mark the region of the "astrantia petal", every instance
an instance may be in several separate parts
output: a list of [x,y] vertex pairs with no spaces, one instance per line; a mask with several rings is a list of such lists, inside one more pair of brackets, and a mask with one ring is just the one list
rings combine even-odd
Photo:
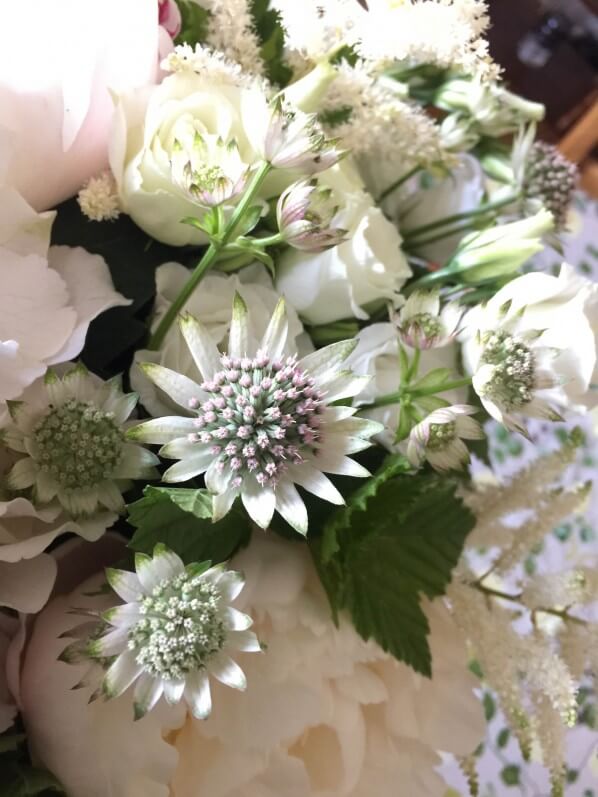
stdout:
[[220,369],[220,357],[217,346],[209,332],[202,326],[198,320],[191,315],[187,314],[180,319],[180,328],[195,363],[201,375],[207,380],[211,379],[216,372]]
[[243,485],[241,495],[243,504],[250,516],[258,526],[265,529],[269,526],[276,506],[276,499],[274,491],[271,487],[262,487],[253,479],[247,478]]
[[106,575],[107,580],[112,589],[126,602],[132,602],[138,600],[143,590],[140,582],[136,574],[128,571],[121,570],[110,568],[106,568]]
[[357,339],[352,339],[331,344],[312,353],[302,358],[299,362],[299,366],[307,371],[319,382],[324,379],[338,373],[339,367],[349,356],[354,350],[358,343]]
[[147,674],[143,674],[139,679],[136,684],[134,692],[134,716],[135,720],[141,719],[149,711],[156,705],[163,693],[163,685],[161,681]]
[[319,468],[314,467],[308,460],[300,465],[292,466],[289,470],[289,474],[295,483],[322,499],[334,504],[341,505],[345,503],[344,498],[338,490],[332,483],[329,478],[322,473]]
[[120,654],[126,649],[129,629],[125,626],[119,626],[110,631],[99,639],[93,641],[88,647],[89,655],[96,658],[101,657],[108,657]]
[[159,452],[160,456],[169,459],[181,459],[188,458],[196,454],[206,450],[203,446],[199,447],[196,443],[191,441],[186,437],[181,437],[173,440],[162,446]]
[[195,402],[202,399],[203,393],[199,385],[187,377],[180,374],[170,369],[155,363],[141,363],[140,367],[151,381],[168,395],[175,403],[184,408],[187,409]]
[[316,466],[324,472],[341,475],[360,477],[367,477],[370,475],[369,471],[358,463],[343,455],[335,452],[329,452],[324,448],[318,450],[313,460]]
[[231,508],[235,500],[239,493],[239,489],[232,488],[218,495],[214,495],[212,498],[212,518],[213,522],[216,522],[226,515]]
[[[102,614],[103,619],[111,625],[118,627],[122,626],[127,627],[131,626],[139,619],[140,615],[139,606],[136,602],[132,602],[113,607]],[[140,569],[140,563],[144,555],[140,554],[136,554],[136,565],[138,576]],[[142,581],[143,588],[147,591],[149,590]],[[152,583],[145,578],[146,583]],[[148,559],[151,561],[150,557],[145,557]]]
[[129,429],[126,434],[129,439],[149,444],[165,444],[177,438],[184,437],[194,431],[193,419],[189,418],[175,416],[156,418],[142,423]]
[[270,320],[259,347],[260,350],[264,352],[273,359],[277,359],[282,355],[287,341],[288,331],[288,319],[284,299],[280,299]]
[[246,689],[247,685],[247,681],[243,670],[229,657],[225,654],[220,654],[210,665],[210,673],[222,683],[228,686],[242,691]]
[[236,571],[225,571],[218,581],[218,588],[223,600],[228,603],[234,600],[239,595],[243,588],[245,583],[245,580],[242,574]]
[[[101,505],[112,511],[119,513],[124,511],[125,504],[121,492],[113,481],[106,481],[97,488],[97,498],[94,502],[94,504],[99,502]],[[93,511],[95,505],[92,506],[90,501],[89,510]]]
[[206,472],[205,479],[207,489],[213,494],[218,495],[227,491],[231,478],[230,470],[222,468],[219,462],[213,459],[213,455],[211,457],[211,463]]
[[243,357],[247,355],[249,346],[248,323],[248,315],[247,306],[240,295],[236,292],[233,302],[233,307],[232,318],[229,336],[229,341],[228,352],[231,357]]
[[173,465],[164,472],[162,479],[165,482],[170,482],[174,483],[187,481],[192,478],[205,472],[207,468],[213,460],[213,456],[209,452],[201,451],[184,460],[182,460]]
[[36,480],[36,469],[35,464],[31,458],[27,457],[17,461],[8,474],[7,479],[8,486],[14,490],[20,490],[33,486]]
[[289,524],[293,528],[301,534],[307,534],[308,524],[308,519],[307,510],[304,502],[294,485],[289,481],[282,479],[276,487],[275,491],[276,503],[276,509]]
[[175,681],[171,680],[165,680],[163,684],[165,700],[170,704],[173,705],[179,702],[183,696],[185,688],[185,679]]
[[231,607],[227,607],[222,613],[222,619],[227,630],[236,631],[244,631],[251,627],[253,621],[251,617]]
[[118,656],[114,663],[110,666],[105,675],[102,685],[102,690],[105,695],[111,698],[117,697],[125,691],[142,672],[142,667],[136,661],[133,653],[127,650]]
[[212,706],[210,687],[208,677],[205,672],[195,672],[188,676],[186,683],[184,692],[186,700],[190,707],[194,717],[198,719],[205,719],[210,715]]
[[174,578],[185,571],[185,565],[181,558],[173,551],[162,544],[157,544],[154,549],[153,553],[151,566],[153,570],[152,577],[156,578],[160,581],[165,579],[169,580]]
[[228,643],[230,648],[242,652],[262,652],[262,647],[255,633],[246,630],[244,631],[231,631],[228,635]]
[[336,401],[340,399],[349,398],[359,395],[367,386],[371,380],[371,376],[358,376],[349,371],[341,372],[331,381],[321,385],[326,394],[326,401],[331,402]]

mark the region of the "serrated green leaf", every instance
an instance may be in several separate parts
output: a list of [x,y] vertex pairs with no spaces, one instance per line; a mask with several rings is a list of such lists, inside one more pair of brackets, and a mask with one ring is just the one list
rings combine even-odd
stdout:
[[167,488],[147,486],[142,498],[128,506],[128,522],[137,528],[128,546],[139,552],[151,554],[156,544],[162,543],[178,554],[187,563],[209,560],[214,564],[225,561],[242,545],[249,541],[250,527],[245,515],[234,508],[219,522],[212,523],[212,498],[205,489]]
[[210,14],[209,10],[199,5],[193,0],[176,0],[181,14],[181,29],[175,41],[176,44],[180,44],[187,43],[191,45],[204,42],[207,36]]
[[269,0],[251,0],[250,9],[254,24],[254,29],[261,43],[261,54],[266,66],[267,77],[273,83],[283,87],[287,85],[293,76],[293,72],[284,61],[284,51],[285,37],[280,21],[280,16],[276,10],[269,8]]
[[450,380],[452,373],[450,368],[437,368],[429,372],[411,387],[411,391],[416,391],[419,389],[427,389],[437,385],[440,387],[445,383]]
[[364,639],[374,638],[382,648],[423,674],[432,675],[431,655],[427,639],[429,625],[421,604],[423,596],[433,599],[444,594],[468,533],[474,526],[475,518],[456,495],[457,483],[453,480],[423,473],[406,475],[407,466],[403,459],[395,458],[385,463],[378,473],[350,498],[347,506],[336,511],[325,525],[322,538],[311,541],[313,555],[335,615],[342,609],[348,610],[358,631]]

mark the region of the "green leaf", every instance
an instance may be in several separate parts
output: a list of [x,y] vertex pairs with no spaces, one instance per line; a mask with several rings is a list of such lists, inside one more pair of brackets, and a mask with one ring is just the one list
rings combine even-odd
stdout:
[[485,692],[483,696],[483,705],[486,722],[490,722],[496,713],[496,705],[494,700],[492,696],[489,692]]
[[128,520],[136,529],[129,546],[137,551],[150,554],[157,543],[162,543],[178,554],[187,563],[209,560],[214,564],[225,561],[241,546],[249,540],[250,526],[245,514],[233,508],[222,520],[212,523],[212,498],[205,489],[170,488],[147,486],[142,498],[128,506]]
[[16,751],[21,743],[25,741],[26,737],[24,733],[7,733],[0,736],[0,755],[9,752]]
[[250,8],[254,24],[254,29],[261,43],[261,54],[266,66],[267,77],[273,83],[285,88],[293,76],[293,72],[284,61],[284,49],[285,37],[280,21],[280,16],[276,10],[269,8],[269,0],[251,0]]
[[182,19],[181,29],[175,41],[176,44],[180,44],[187,43],[191,45],[204,42],[206,38],[207,34],[210,15],[209,11],[196,3],[195,0],[177,0]]
[[7,761],[0,759],[0,797],[33,797],[37,795],[56,794],[64,795],[65,793],[60,784],[49,772],[33,768],[28,764],[13,760]]
[[450,380],[452,373],[450,368],[437,368],[429,372],[421,379],[411,386],[411,390],[415,392],[419,389],[427,389],[434,386],[440,386]]
[[346,507],[336,511],[325,525],[322,537],[310,541],[316,565],[329,597],[335,618],[340,610],[348,610],[358,631],[364,639],[374,638],[383,649],[427,676],[432,673],[431,655],[427,639],[429,628],[426,616],[421,606],[422,597],[434,598],[443,595],[460,555],[467,535],[474,525],[476,519],[456,495],[457,484],[454,480],[423,473],[407,475],[408,466],[403,457],[395,456],[387,459],[377,474],[351,496]]
[[239,236],[243,236],[252,231],[256,226],[262,217],[263,207],[260,205],[255,205],[248,209],[238,225],[235,226],[235,235]]
[[497,737],[497,745],[500,749],[504,749],[507,745],[509,741],[510,737],[510,728],[503,728],[499,733]]
[[508,786],[516,786],[520,784],[520,766],[512,764],[504,767],[500,774],[502,781]]

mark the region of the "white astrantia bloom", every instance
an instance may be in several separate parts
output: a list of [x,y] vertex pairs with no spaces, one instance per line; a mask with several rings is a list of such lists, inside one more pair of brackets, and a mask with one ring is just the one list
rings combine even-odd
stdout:
[[537,273],[526,274],[508,283],[486,305],[473,308],[465,315],[461,337],[464,367],[473,377],[473,384],[490,414],[498,420],[522,432],[521,416],[550,418],[556,420],[560,417],[554,408],[594,406],[598,393],[593,386],[598,381],[596,320],[598,309],[598,289],[589,281],[575,274],[569,265],[563,264],[558,277]]
[[117,698],[134,683],[134,715],[138,720],[154,707],[163,695],[169,704],[186,701],[194,717],[205,720],[210,714],[212,706],[209,675],[235,689],[244,690],[247,684],[243,671],[228,655],[232,651],[261,652],[260,642],[250,629],[253,619],[229,605],[243,589],[244,579],[241,573],[226,570],[224,566],[194,563],[186,566],[179,556],[162,545],[156,545],[152,557],[137,552],[135,559],[136,572],[108,569],[106,573],[109,584],[126,603],[103,612],[101,617],[105,624],[101,634],[93,633],[91,639],[76,640],[61,654],[64,661],[79,660],[82,654],[108,664],[100,690],[106,698]]
[[331,189],[324,188],[311,181],[302,181],[293,184],[282,193],[277,204],[277,219],[279,230],[285,242],[296,249],[311,252],[319,252],[342,243],[345,238],[347,231],[336,225],[335,221],[339,208],[334,203]]
[[412,465],[419,467],[426,460],[438,471],[461,469],[470,461],[469,451],[463,440],[476,440],[483,439],[484,433],[480,424],[470,416],[479,411],[474,407],[467,405],[455,405],[436,409],[411,430],[407,447],[407,456]]
[[165,482],[182,482],[204,473],[207,488],[213,495],[213,519],[217,520],[227,513],[238,495],[257,526],[267,528],[276,509],[294,529],[305,535],[308,524],[307,510],[295,484],[332,503],[342,504],[344,499],[323,472],[361,477],[369,475],[367,470],[347,456],[370,446],[369,438],[382,429],[378,423],[354,417],[356,409],[329,405],[340,399],[355,396],[368,380],[340,367],[356,345],[354,341],[342,341],[303,357],[282,356],[289,328],[284,302],[281,298],[259,344],[250,339],[247,307],[239,294],[235,295],[227,354],[221,355],[209,332],[189,314],[181,319],[181,329],[203,380],[201,384],[152,362],[141,366],[149,378],[185,410],[186,416],[159,418],[143,423],[127,432],[130,439],[147,443],[164,443],[159,454],[179,461],[162,475]]
[[111,221],[117,219],[120,214],[120,205],[115,182],[111,173],[107,170],[96,176],[90,178],[79,192],[77,200],[83,214],[92,221]]
[[458,334],[460,322],[464,312],[464,308],[460,307],[457,302],[448,302],[441,308],[440,294],[437,290],[431,291],[416,291],[411,294],[397,315],[397,324],[401,341],[413,348],[422,349],[439,348],[450,344]]
[[27,401],[12,401],[8,403],[12,423],[3,432],[3,439],[7,447],[22,454],[7,474],[7,484],[11,490],[31,490],[34,501],[41,504],[56,502],[74,517],[91,515],[104,508],[118,513],[124,509],[122,493],[128,486],[131,479],[148,479],[156,476],[155,465],[160,461],[152,453],[125,439],[125,424],[138,400],[137,394],[123,394],[117,379],[103,382],[88,372],[80,363],[61,376],[51,368],[27,395]]

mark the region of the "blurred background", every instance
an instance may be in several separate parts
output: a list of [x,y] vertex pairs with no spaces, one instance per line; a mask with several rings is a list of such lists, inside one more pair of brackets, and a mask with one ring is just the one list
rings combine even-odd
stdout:
[[580,165],[581,187],[594,198],[598,198],[598,0],[488,0],[492,25],[489,38],[492,56],[504,67],[505,77],[512,90],[528,98],[545,104],[547,111],[540,133],[545,140],[555,143],[568,158]]

